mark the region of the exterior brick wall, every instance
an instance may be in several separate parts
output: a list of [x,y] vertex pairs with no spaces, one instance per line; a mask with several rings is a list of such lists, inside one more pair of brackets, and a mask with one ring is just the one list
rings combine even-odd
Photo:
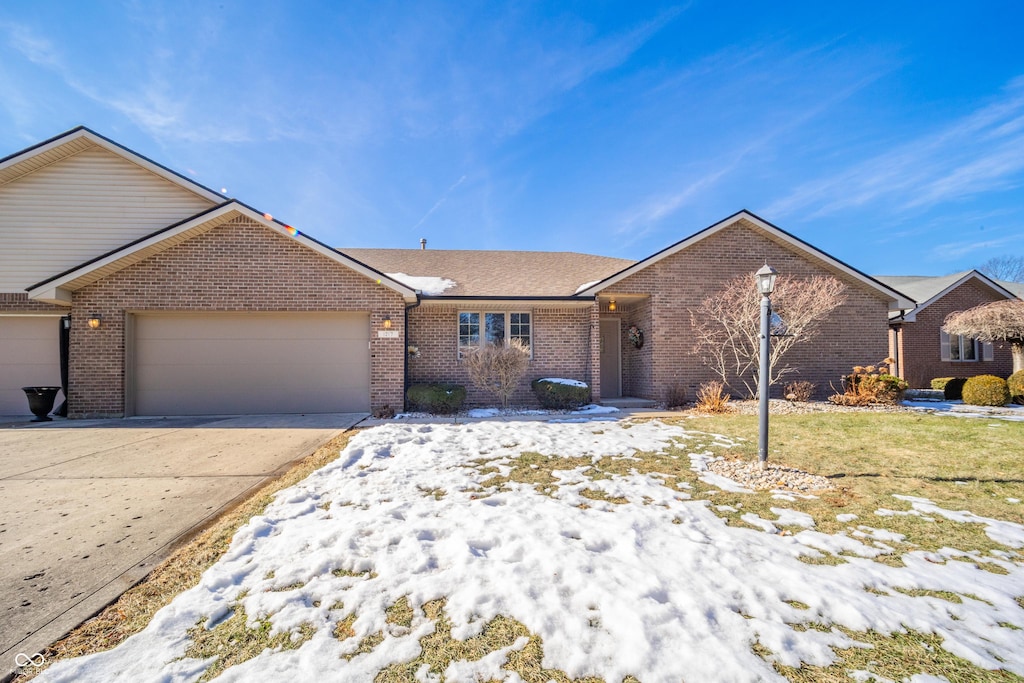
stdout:
[[[70,353],[69,409],[72,417],[124,415],[126,386],[126,324],[129,313],[149,311],[249,311],[253,312],[312,311],[371,311],[371,331],[379,330],[386,315],[391,317],[398,339],[381,339],[371,333],[371,406],[376,409],[386,404],[398,409],[403,403],[403,363],[405,344],[402,322],[405,304],[400,295],[291,239],[241,217],[108,276],[74,293]],[[102,315],[101,329],[88,329],[86,319],[92,312]]]
[[57,313],[66,314],[70,312],[70,307],[30,300],[27,293],[0,293],[0,313]]
[[904,322],[898,328],[900,358],[904,378],[912,388],[929,388],[931,379],[941,377],[969,377],[984,374],[991,374],[1006,378],[1012,371],[1012,354],[1008,344],[993,343],[993,361],[983,361],[980,347],[978,361],[941,361],[940,330],[945,319],[949,314],[989,302],[1004,300],[1005,298],[975,279],[971,279],[920,311],[913,322]]
[[[689,311],[736,276],[751,275],[767,261],[782,275],[805,278],[815,275],[833,275],[847,284],[847,300],[821,327],[819,336],[809,343],[795,345],[784,361],[797,370],[782,381],[801,379],[816,383],[818,397],[827,396],[852,366],[880,362],[887,353],[887,302],[881,294],[851,277],[833,271],[827,264],[775,239],[752,224],[742,220],[658,262],[603,291],[600,295],[621,299],[628,295],[649,295],[649,299],[623,312],[623,335],[632,323],[645,331],[645,346],[637,351],[623,337],[623,381],[625,394],[661,401],[670,383],[681,382],[692,399],[699,384],[718,378],[694,351]],[[742,383],[733,381],[733,395],[746,393]],[[773,395],[781,393],[781,385],[773,385]]]
[[532,358],[523,382],[510,401],[513,405],[536,407],[537,403],[529,383],[538,378],[553,376],[592,382],[593,360],[590,353],[590,324],[591,310],[587,308],[561,308],[464,305],[442,305],[428,304],[409,310],[409,344],[418,347],[418,356],[408,358],[410,384],[442,382],[461,384],[467,388],[467,406],[495,406],[498,402],[494,396],[474,387],[458,355],[458,313],[466,311],[491,312],[531,312],[532,336]]

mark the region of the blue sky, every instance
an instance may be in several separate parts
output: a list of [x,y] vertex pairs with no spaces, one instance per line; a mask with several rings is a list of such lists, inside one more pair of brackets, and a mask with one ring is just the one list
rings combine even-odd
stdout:
[[1024,254],[1024,2],[897,3],[661,3],[336,2],[14,2],[0,4],[0,157],[81,123],[204,184],[253,205],[334,246],[416,247],[423,236],[432,248],[571,250],[640,259],[744,207],[865,272],[876,274],[942,274],[975,266],[993,256]]

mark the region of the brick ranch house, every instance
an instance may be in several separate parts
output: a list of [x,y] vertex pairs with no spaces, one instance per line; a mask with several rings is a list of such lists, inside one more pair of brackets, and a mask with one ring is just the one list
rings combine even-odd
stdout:
[[[886,354],[889,312],[913,308],[913,302],[896,290],[743,210],[639,262],[577,253],[334,249],[249,206],[205,187],[81,126],[0,161],[0,414],[27,414],[21,385],[61,385],[60,356],[66,361],[69,417],[320,412],[361,412],[404,405],[404,389],[409,383],[439,381],[469,384],[459,353],[482,343],[520,337],[531,349],[530,369],[515,402],[532,403],[527,381],[549,375],[587,381],[595,400],[629,396],[659,401],[673,382],[692,388],[714,377],[693,350],[689,311],[735,276],[750,274],[767,261],[786,276],[832,275],[847,285],[847,301],[827,320],[816,342],[795,348],[789,361],[823,392],[853,365],[880,361]],[[626,331],[633,325],[645,332],[643,346],[630,345]],[[470,403],[493,403],[491,398],[471,390]]]
[[943,276],[875,276],[877,280],[908,295],[919,303],[909,311],[890,312],[889,354],[897,360],[900,375],[914,388],[928,388],[932,379],[943,377],[970,377],[985,374],[1007,377],[1012,371],[1012,354],[1008,344],[981,343],[971,338],[947,334],[941,329],[946,317],[952,313],[995,301],[1018,298],[1013,289],[1022,285],[994,280],[975,270],[971,270]]

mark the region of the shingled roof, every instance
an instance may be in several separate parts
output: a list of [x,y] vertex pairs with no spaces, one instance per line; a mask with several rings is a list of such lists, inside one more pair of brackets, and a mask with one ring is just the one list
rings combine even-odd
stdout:
[[[408,249],[340,248],[341,252],[401,282],[403,275],[419,278],[440,278],[454,281],[454,285],[444,290],[442,296],[527,297],[572,297],[582,286],[604,279],[636,263],[631,260],[570,252]],[[405,284],[420,290],[411,280]]]

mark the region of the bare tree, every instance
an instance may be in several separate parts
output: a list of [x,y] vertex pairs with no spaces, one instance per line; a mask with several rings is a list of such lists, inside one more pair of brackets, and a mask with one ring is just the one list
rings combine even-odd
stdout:
[[463,360],[471,380],[476,387],[493,394],[499,398],[504,409],[508,408],[510,398],[520,384],[529,366],[529,349],[520,339],[510,339],[506,345],[489,344],[466,353]]
[[1007,281],[1024,283],[1024,256],[1002,256],[991,258],[976,268],[977,270],[993,279]]
[[[752,273],[733,279],[720,291],[702,301],[698,307],[689,311],[695,338],[695,352],[703,355],[704,361],[728,385],[739,379],[751,397],[756,395],[760,374],[760,296]],[[769,360],[769,384],[796,370],[781,361],[794,346],[814,339],[826,317],[846,300],[846,286],[835,278],[828,276],[815,276],[806,279],[779,276],[772,298],[774,334]]]
[[986,343],[1000,342],[1009,344],[1012,352],[1014,373],[1024,369],[1024,300],[1016,299],[1009,299],[976,306],[968,310],[951,313],[945,320],[943,330],[949,334],[971,337]]

